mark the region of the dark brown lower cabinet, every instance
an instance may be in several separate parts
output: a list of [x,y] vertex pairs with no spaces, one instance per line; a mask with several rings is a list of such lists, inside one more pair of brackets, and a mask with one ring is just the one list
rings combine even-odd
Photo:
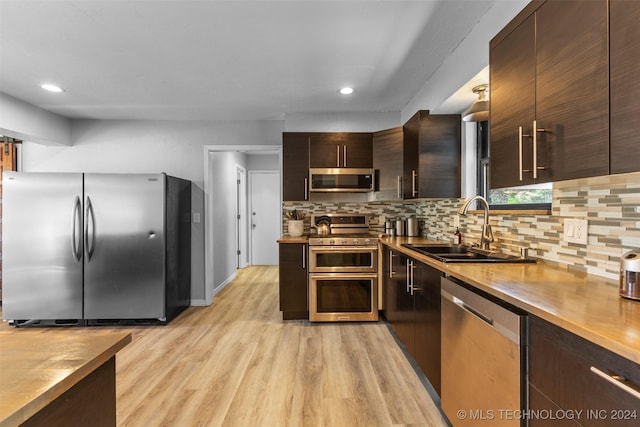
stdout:
[[640,393],[640,366],[597,345],[534,316],[530,316],[529,343],[529,426],[566,426],[581,425],[586,427],[597,426],[610,426],[623,427],[640,425],[640,399],[624,387],[629,387]]
[[304,319],[308,319],[309,315],[308,308],[308,278],[307,245],[298,243],[281,243],[279,246],[279,287],[280,309],[283,313],[283,320]]
[[385,317],[400,340],[419,366],[437,393],[440,394],[440,278],[443,274],[438,270],[415,260],[403,254],[390,250],[385,246],[383,253],[383,270],[387,275],[384,280],[385,292],[384,312]]

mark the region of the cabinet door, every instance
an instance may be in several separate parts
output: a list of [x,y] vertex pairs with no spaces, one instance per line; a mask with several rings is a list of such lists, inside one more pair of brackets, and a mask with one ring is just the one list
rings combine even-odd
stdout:
[[530,410],[547,409],[550,401],[564,410],[582,411],[582,416],[578,421],[585,426],[638,426],[640,417],[640,400],[628,392],[604,379],[593,371],[594,368],[605,374],[624,378],[618,381],[638,390],[640,389],[640,366],[584,339],[534,316],[530,316],[529,355],[529,377],[530,389],[546,398],[530,400]]
[[441,309],[440,282],[442,273],[433,267],[417,262],[414,274],[415,331],[414,358],[435,390],[439,395],[441,388],[441,357],[440,353],[441,329]]
[[344,134],[340,133],[323,133],[319,134],[314,134],[310,135],[309,144],[309,166],[312,168],[336,168],[341,167],[341,154],[344,141]]
[[307,279],[308,275],[307,266],[307,244],[280,243],[279,248],[279,278],[280,310],[283,311],[283,319],[308,319],[308,292]]
[[396,282],[396,298],[395,305],[397,312],[397,320],[393,327],[399,339],[404,345],[410,354],[414,355],[414,298],[409,289],[409,282],[412,272],[410,266],[411,259],[403,254],[399,254]]
[[403,127],[403,143],[404,147],[403,160],[403,179],[402,183],[403,189],[403,199],[410,199],[418,197],[418,189],[419,152],[419,142],[420,122],[423,117],[428,117],[429,111],[419,111],[407,121]]
[[[538,166],[544,168],[543,181],[555,181],[609,174],[609,104],[607,0],[549,0],[536,11],[536,116],[538,128],[545,130],[538,132],[539,154]],[[521,94],[511,94],[515,97]]]
[[625,0],[610,0],[610,135],[611,174],[640,171],[640,151],[637,147],[637,142],[640,138],[640,124],[637,119],[640,115],[640,67],[640,25],[640,2]]
[[393,326],[398,319],[397,298],[396,296],[397,292],[396,282],[398,281],[397,275],[398,269],[398,260],[399,254],[385,245],[383,245],[382,255],[383,273],[382,271],[383,276],[380,281],[383,287],[383,308],[385,317],[389,323]]
[[370,133],[319,133],[310,135],[310,167],[315,168],[341,168],[345,167],[356,168],[373,168],[373,135]]
[[420,198],[459,198],[461,193],[461,115],[429,115],[420,122],[419,149],[419,167],[418,194]]
[[403,157],[403,136],[402,127],[399,127],[378,132],[373,134],[373,166],[376,171],[376,182],[374,196],[374,200],[380,201],[397,200],[402,199]]
[[532,169],[532,142],[530,136],[535,113],[535,15],[531,15],[496,45],[492,42],[490,52],[490,175],[490,188],[502,188],[533,183],[533,176],[531,172],[521,174],[521,169]]
[[341,154],[342,158],[342,163],[341,167],[358,168],[373,168],[373,134],[369,133],[349,133],[345,135]]
[[283,172],[282,176],[283,182],[283,200],[288,201],[301,201],[308,200],[308,184],[309,162],[309,135],[302,133],[283,133]]

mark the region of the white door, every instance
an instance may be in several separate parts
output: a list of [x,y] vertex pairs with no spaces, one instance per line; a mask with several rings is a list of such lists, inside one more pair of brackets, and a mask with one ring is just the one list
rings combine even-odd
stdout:
[[249,175],[251,215],[250,220],[251,226],[250,230],[251,236],[251,265],[278,265],[278,250],[277,241],[280,236],[281,226],[280,191],[280,172],[272,171],[261,172],[257,171],[250,171]]

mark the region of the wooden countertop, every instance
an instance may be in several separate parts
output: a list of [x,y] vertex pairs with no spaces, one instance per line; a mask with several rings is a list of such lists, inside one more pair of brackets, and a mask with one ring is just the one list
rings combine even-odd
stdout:
[[131,333],[112,333],[79,331],[51,332],[44,334],[36,330],[21,330],[0,334],[0,426],[21,424],[65,392],[107,361],[131,341]]
[[280,237],[277,242],[280,243],[300,243],[304,244],[308,243],[309,236],[308,235],[304,235],[296,237],[294,237],[285,234]]
[[603,347],[640,365],[640,302],[621,298],[618,293],[618,282],[608,279],[539,262],[535,264],[521,264],[443,263],[401,246],[404,243],[436,243],[423,238],[385,237],[381,242],[424,263],[432,266],[475,287]]

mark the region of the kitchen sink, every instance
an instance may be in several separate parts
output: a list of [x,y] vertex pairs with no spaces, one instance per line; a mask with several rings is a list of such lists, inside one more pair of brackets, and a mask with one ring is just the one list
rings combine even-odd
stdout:
[[535,259],[523,258],[498,252],[481,250],[482,249],[460,245],[438,244],[403,244],[403,246],[422,254],[442,262],[449,263],[479,263],[536,263]]

